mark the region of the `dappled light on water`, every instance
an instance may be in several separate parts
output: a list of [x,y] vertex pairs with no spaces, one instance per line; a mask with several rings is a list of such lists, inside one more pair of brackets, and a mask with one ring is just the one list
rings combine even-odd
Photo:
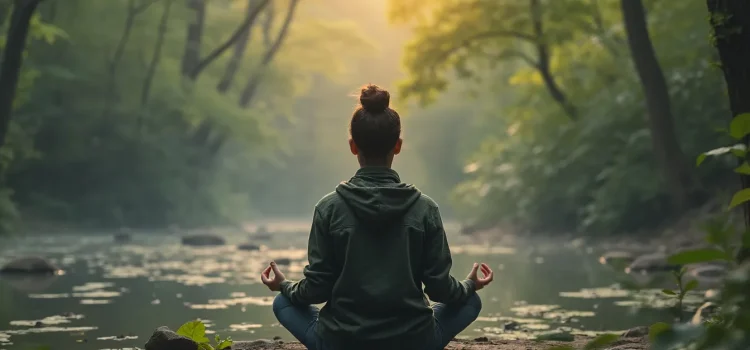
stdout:
[[[4,279],[0,281],[0,301],[8,312],[0,315],[0,347],[10,349],[33,342],[29,334],[42,335],[47,342],[75,343],[76,349],[89,350],[141,347],[154,329],[164,325],[174,328],[189,320],[200,319],[207,325],[209,334],[230,334],[237,340],[280,337],[291,340],[289,334],[278,326],[271,309],[274,295],[258,281],[259,272],[272,260],[277,261],[289,279],[299,279],[306,263],[306,233],[276,231],[259,243],[244,233],[223,233],[226,244],[212,247],[193,247],[181,245],[178,235],[135,234],[128,244],[115,244],[111,237],[70,236],[48,237],[31,237],[3,242],[1,256],[5,259],[26,255],[42,256],[66,272],[33,290]],[[468,237],[450,235],[455,277],[464,277],[473,262],[486,262],[496,268],[496,282],[480,292],[484,307],[479,319],[458,337],[467,338],[485,336],[503,339],[529,339],[540,335],[560,333],[585,334],[624,329],[650,322],[670,319],[671,315],[665,310],[673,301],[662,298],[653,290],[632,291],[620,288],[610,267],[598,263],[594,248],[580,245],[518,243],[514,245],[479,244]],[[685,301],[690,308],[701,300],[698,295],[689,294]]]

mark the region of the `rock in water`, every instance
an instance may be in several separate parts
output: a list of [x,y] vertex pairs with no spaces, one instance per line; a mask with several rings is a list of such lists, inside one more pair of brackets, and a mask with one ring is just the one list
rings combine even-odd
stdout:
[[115,243],[128,243],[132,241],[132,237],[130,233],[125,232],[121,232],[116,234],[115,234],[113,238]]
[[0,273],[10,273],[33,274],[55,274],[59,269],[48,261],[40,257],[22,257],[14,260],[8,263],[1,268],[0,269]]
[[667,255],[663,253],[656,253],[639,256],[625,270],[626,273],[644,273],[674,270],[679,268],[678,266],[670,265],[667,261]]
[[238,251],[239,250],[248,251],[256,251],[260,250],[260,247],[257,245],[250,243],[244,243],[237,246]]
[[221,237],[216,235],[210,234],[199,234],[197,235],[184,236],[182,239],[182,244],[189,246],[220,246],[225,244],[225,240]]
[[171,330],[167,327],[158,327],[145,345],[145,350],[198,350],[198,344],[190,339],[179,335]]
[[632,263],[635,259],[632,253],[627,252],[623,251],[610,251],[605,253],[599,258],[599,262],[604,265],[620,264],[620,263],[624,264],[628,264]]
[[707,280],[719,280],[723,279],[727,272],[727,267],[721,265],[715,264],[702,264],[694,266],[690,269],[689,274],[694,277],[700,281]]
[[632,328],[624,332],[621,336],[624,338],[638,338],[647,336],[649,333],[649,327],[643,326],[638,327]]

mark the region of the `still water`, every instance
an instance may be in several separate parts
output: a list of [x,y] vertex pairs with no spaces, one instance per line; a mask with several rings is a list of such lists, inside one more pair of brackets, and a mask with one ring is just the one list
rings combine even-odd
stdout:
[[[179,235],[157,234],[134,234],[131,244],[114,243],[111,235],[55,235],[0,239],[0,264],[15,256],[37,255],[46,257],[65,270],[64,275],[41,279],[0,279],[0,349],[29,349],[39,345],[52,345],[52,349],[78,349],[85,350],[142,348],[154,329],[164,325],[176,330],[184,321],[202,319],[213,333],[239,340],[280,337],[291,341],[291,336],[277,324],[270,307],[274,294],[259,282],[259,273],[270,259],[288,258],[292,262],[283,268],[289,279],[299,278],[305,262],[305,233],[297,232],[276,232],[271,240],[256,242],[262,246],[260,251],[239,251],[235,245],[248,241],[247,233],[225,234],[228,245],[215,248],[193,248],[181,246]],[[454,260],[453,275],[464,277],[473,262],[488,262],[496,272],[495,282],[480,292],[484,302],[481,317],[460,337],[479,337],[523,338],[555,330],[579,332],[619,331],[635,326],[670,320],[671,316],[657,291],[629,292],[615,288],[616,276],[612,269],[597,262],[600,252],[591,247],[560,244],[519,243],[503,246],[480,244],[467,237],[449,234]]]

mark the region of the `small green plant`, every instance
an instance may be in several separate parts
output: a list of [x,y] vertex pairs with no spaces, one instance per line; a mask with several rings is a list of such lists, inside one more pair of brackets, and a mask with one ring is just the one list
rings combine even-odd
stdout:
[[677,286],[676,290],[665,289],[661,290],[663,294],[675,299],[676,301],[674,308],[679,320],[683,322],[683,301],[688,292],[698,287],[698,280],[691,280],[686,283],[684,279],[684,276],[687,271],[686,267],[683,267],[673,272],[673,276]]
[[206,326],[201,320],[195,320],[184,324],[177,330],[177,334],[188,338],[196,342],[199,346],[199,350],[221,350],[230,348],[233,343],[230,336],[222,340],[217,334],[215,337],[215,346],[212,346],[209,339],[206,335]]

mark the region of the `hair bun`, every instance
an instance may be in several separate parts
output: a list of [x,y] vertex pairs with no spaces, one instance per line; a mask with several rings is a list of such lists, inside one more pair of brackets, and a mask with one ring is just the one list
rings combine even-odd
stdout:
[[360,100],[363,109],[371,113],[380,113],[385,111],[389,107],[390,97],[390,93],[386,90],[379,87],[379,86],[370,84],[361,89]]

